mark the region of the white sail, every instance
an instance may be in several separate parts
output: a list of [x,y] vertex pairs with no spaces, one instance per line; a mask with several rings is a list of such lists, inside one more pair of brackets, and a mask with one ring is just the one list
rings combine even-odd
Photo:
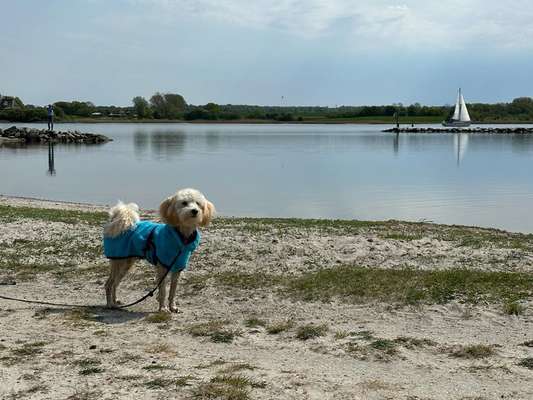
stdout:
[[[460,98],[460,116],[459,120],[462,122],[471,122],[470,117],[465,103],[464,98],[461,93]],[[457,105],[456,108],[457,110]]]
[[461,105],[460,100],[461,100],[461,96],[460,89],[459,91],[456,102],[453,117],[452,115],[452,120],[459,120],[460,118]]

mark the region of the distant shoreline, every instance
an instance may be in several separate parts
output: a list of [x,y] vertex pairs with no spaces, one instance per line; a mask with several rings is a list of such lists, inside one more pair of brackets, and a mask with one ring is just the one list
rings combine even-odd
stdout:
[[[86,124],[113,123],[121,124],[125,123],[154,124],[220,124],[229,125],[233,124],[237,125],[248,124],[264,125],[268,124],[283,125],[311,125],[315,124],[336,125],[396,125],[394,121],[374,119],[348,120],[313,119],[301,121],[288,121],[266,120],[247,119],[237,120],[194,120],[190,121],[179,119],[174,120],[160,119],[111,119],[101,118],[97,119],[91,118],[80,118],[78,119],[71,119],[63,121],[59,120],[54,122],[58,124],[75,124],[82,123]],[[533,121],[486,121],[484,122],[473,122],[472,125],[532,125]],[[437,121],[400,121],[400,125],[417,125],[440,124],[441,120]],[[25,124],[46,124],[46,121],[22,122],[18,121],[0,120],[0,123]]]

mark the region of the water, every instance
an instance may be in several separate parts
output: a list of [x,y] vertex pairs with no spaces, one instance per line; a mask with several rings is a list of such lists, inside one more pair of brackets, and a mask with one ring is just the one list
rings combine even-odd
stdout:
[[[52,161],[48,146],[31,146],[24,148],[0,147],[0,194],[105,204],[112,204],[118,199],[137,202],[142,208],[156,208],[161,200],[177,188],[189,186],[199,188],[213,201],[222,215],[247,216],[311,217],[315,218],[428,220],[441,223],[496,227],[514,231],[533,232],[532,202],[533,198],[533,135],[400,134],[381,133],[382,125],[270,125],[186,124],[57,124],[56,129],[101,133],[114,138],[113,142],[98,146],[54,145]],[[3,129],[13,124],[0,124]]]

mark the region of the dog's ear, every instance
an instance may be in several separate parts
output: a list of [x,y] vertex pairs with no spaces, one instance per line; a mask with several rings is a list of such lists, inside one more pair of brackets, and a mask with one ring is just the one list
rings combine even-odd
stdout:
[[172,206],[174,202],[174,196],[171,196],[166,199],[160,204],[159,212],[162,222],[170,225],[177,226],[178,224],[178,219],[175,210]]
[[207,226],[211,221],[214,216],[215,212],[216,212],[213,204],[210,202],[206,200],[206,202],[202,210],[203,216],[202,220],[200,224],[202,226]]

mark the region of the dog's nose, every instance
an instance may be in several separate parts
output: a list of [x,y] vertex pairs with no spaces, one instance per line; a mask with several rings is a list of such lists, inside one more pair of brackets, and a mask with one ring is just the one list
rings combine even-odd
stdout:
[[197,209],[193,209],[192,211],[191,209],[191,213],[194,217],[195,216],[198,214],[198,210]]

